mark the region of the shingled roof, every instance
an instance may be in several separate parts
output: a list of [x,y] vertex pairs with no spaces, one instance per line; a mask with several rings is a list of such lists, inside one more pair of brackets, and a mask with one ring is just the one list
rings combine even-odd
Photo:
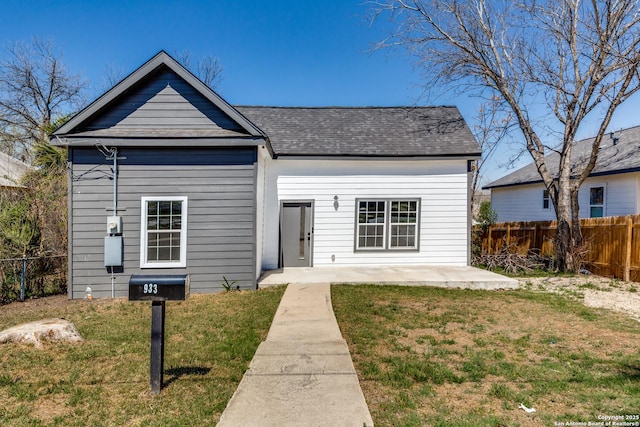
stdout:
[[[590,176],[600,176],[640,171],[640,126],[638,126],[615,132],[616,141],[610,136],[605,136],[601,144],[597,163]],[[483,187],[485,189],[527,184],[540,183],[542,180],[534,164],[532,163]],[[572,165],[581,165],[588,160],[594,140],[594,137],[577,141],[572,151]],[[551,175],[558,176],[559,154],[554,152],[544,158]]]
[[275,156],[339,156],[390,157],[418,157],[479,156],[481,152],[477,142],[457,108],[452,106],[430,107],[290,107],[234,106],[237,110],[263,131],[269,137]]

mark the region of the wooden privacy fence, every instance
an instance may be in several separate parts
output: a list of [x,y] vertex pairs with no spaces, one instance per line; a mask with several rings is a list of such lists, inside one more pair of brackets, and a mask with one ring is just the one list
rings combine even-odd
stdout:
[[[631,215],[627,216],[581,219],[581,228],[585,244],[583,250],[584,268],[598,275],[634,281],[640,281],[640,215]],[[508,250],[524,255],[532,251],[548,256],[554,255],[554,241],[557,229],[557,221],[538,221],[534,222],[510,222],[493,224],[482,237],[482,252],[486,254],[495,254],[508,247]]]

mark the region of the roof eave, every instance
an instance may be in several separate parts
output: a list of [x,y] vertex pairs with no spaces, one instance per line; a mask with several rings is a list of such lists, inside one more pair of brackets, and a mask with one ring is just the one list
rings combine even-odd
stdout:
[[60,137],[56,136],[57,140],[56,145],[67,147],[88,147],[93,146],[97,143],[101,143],[107,145],[124,147],[128,146],[143,147],[148,147],[177,146],[174,141],[180,141],[182,147],[197,146],[201,147],[208,146],[212,147],[231,146],[255,146],[267,144],[267,139],[263,137],[259,136],[219,137],[112,137],[90,137],[84,136],[80,137],[71,135],[64,135]]
[[388,159],[403,160],[449,160],[453,159],[466,160],[476,160],[480,158],[480,153],[462,154],[438,154],[434,155],[420,154],[369,154],[365,155],[361,154],[307,153],[275,153],[274,158],[301,159],[326,159],[373,160],[384,160]]

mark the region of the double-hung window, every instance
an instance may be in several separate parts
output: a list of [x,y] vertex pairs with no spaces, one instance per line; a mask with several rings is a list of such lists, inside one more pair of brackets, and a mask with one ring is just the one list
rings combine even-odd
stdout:
[[386,201],[358,201],[358,228],[357,249],[384,249],[385,245]]
[[416,199],[393,199],[389,200],[357,200],[356,250],[418,250],[419,213],[420,200]]
[[187,219],[187,197],[143,197],[141,203],[141,268],[169,268],[186,267]]

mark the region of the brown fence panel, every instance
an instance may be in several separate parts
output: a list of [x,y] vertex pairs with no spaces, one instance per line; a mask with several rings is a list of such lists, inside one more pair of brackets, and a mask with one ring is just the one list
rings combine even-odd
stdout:
[[630,247],[629,268],[630,272],[630,281],[640,281],[640,224],[632,224],[632,235]]
[[[581,225],[584,241],[584,247],[581,252],[584,267],[595,274],[627,280],[640,281],[640,215],[629,215],[630,216],[581,219]],[[494,224],[482,237],[482,246],[483,253],[494,254],[506,249],[519,254],[525,254],[531,251],[547,256],[552,256],[554,252],[554,241],[557,230],[557,221],[539,221],[537,222],[511,222]]]
[[626,218],[622,217],[606,217],[608,218],[589,219],[581,220],[581,228],[584,241],[586,246],[585,267],[595,274],[612,277],[620,277],[624,276],[626,239]]

